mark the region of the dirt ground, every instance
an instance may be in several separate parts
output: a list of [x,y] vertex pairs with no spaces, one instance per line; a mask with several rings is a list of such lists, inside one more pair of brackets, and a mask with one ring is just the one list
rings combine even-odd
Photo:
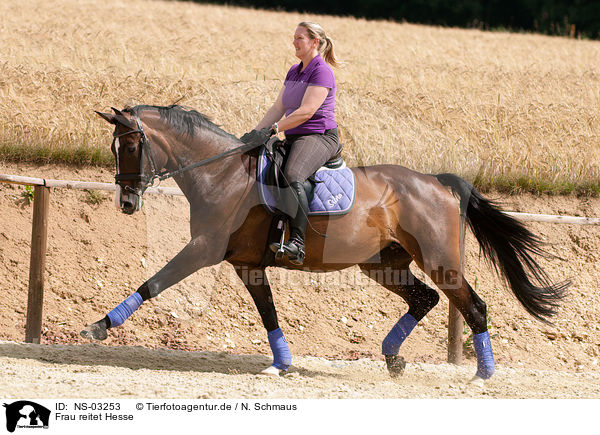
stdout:
[[[446,365],[448,303],[446,298],[420,323],[400,351],[409,363],[406,375],[400,380],[388,379],[380,353],[382,339],[407,309],[402,299],[367,281],[353,268],[340,273],[318,274],[268,270],[281,325],[295,358],[293,370],[283,379],[265,379],[255,374],[270,363],[270,350],[261,321],[250,297],[230,266],[225,263],[199,272],[145,304],[123,326],[111,330],[106,342],[91,345],[78,335],[84,326],[101,318],[176,254],[189,239],[187,202],[180,197],[146,196],[143,212],[128,217],[115,209],[108,193],[53,189],[51,196],[42,346],[24,345],[32,209],[23,186],[0,184],[0,341],[0,371],[6,374],[0,382],[0,396],[11,397],[9,383],[26,377],[29,370],[66,381],[47,383],[43,391],[32,382],[31,397],[211,397],[544,397],[600,397],[600,297],[597,287],[600,227],[534,223],[529,228],[542,236],[555,259],[539,261],[556,281],[570,278],[574,283],[551,328],[530,317],[481,258],[472,234],[467,237],[466,275],[488,306],[490,330],[498,369],[482,391],[464,386],[475,371],[475,359],[468,345],[463,366]],[[490,193],[486,196],[500,200],[507,211],[600,217],[600,199],[528,195],[507,196]],[[0,164],[0,173],[60,179],[112,182],[112,172],[104,169]],[[133,378],[107,390],[100,388],[106,377]],[[153,381],[145,391],[130,371],[147,374]],[[79,373],[86,374],[88,383],[80,386]]]
[[258,374],[271,360],[265,355],[241,355],[230,352],[198,351],[193,352],[165,349],[152,349],[136,346],[106,346],[94,344],[74,345],[35,345],[0,341],[0,397],[11,398],[97,398],[118,397],[122,398],[217,399],[229,398],[294,399],[352,399],[515,398],[561,399],[570,398],[600,398],[600,373],[573,373],[500,366],[492,378],[482,387],[467,384],[475,369],[470,365],[458,366],[449,364],[409,363],[403,377],[393,379],[389,377],[384,362],[369,359],[345,360],[332,360],[319,357],[296,357],[293,368],[284,376],[279,379]]

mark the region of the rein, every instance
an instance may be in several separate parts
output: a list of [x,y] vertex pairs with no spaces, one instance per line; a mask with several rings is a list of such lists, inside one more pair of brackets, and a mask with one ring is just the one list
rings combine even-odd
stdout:
[[187,171],[209,164],[213,162],[235,154],[242,154],[253,149],[263,145],[245,144],[232,149],[217,155],[192,164],[187,166],[171,172],[165,171],[154,176],[153,179],[157,179],[160,181],[173,177]]
[[[115,179],[117,182],[128,180],[136,180],[140,179],[144,184],[141,189],[141,192],[133,192],[140,195],[149,187],[153,185],[155,180],[159,180],[159,182],[196,168],[207,165],[211,163],[236,154],[241,154],[263,145],[249,144],[244,144],[222,153],[189,165],[174,171],[169,171],[157,172],[156,165],[151,149],[149,140],[143,129],[139,115],[135,113],[137,128],[138,129],[112,136],[116,139],[120,137],[136,133],[140,133],[141,137],[140,144],[141,148],[140,165],[140,172],[136,174],[116,174]],[[150,164],[152,173],[149,177],[145,177],[143,173],[143,161],[147,151]],[[275,136],[268,141],[276,140]]]

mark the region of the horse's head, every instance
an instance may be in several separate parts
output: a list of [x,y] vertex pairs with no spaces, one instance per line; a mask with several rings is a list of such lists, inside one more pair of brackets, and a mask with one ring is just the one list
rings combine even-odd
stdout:
[[116,125],[113,134],[114,139],[111,148],[116,160],[116,172],[115,179],[118,187],[115,197],[115,203],[125,214],[132,214],[140,209],[142,204],[142,194],[151,185],[155,170],[152,160],[149,141],[144,132],[142,124],[138,116],[131,110],[120,111],[113,108],[114,114],[95,112],[109,123]]

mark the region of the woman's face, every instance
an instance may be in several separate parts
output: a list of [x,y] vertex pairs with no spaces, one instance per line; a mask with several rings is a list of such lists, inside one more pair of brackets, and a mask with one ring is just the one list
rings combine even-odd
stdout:
[[299,59],[303,58],[314,50],[318,47],[318,39],[311,39],[306,28],[299,25],[295,31],[293,43],[295,50],[295,54]]

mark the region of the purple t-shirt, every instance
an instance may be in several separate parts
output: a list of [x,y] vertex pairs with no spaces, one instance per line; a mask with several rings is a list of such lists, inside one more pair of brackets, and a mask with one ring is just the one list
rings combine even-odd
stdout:
[[326,130],[336,128],[337,124],[335,120],[335,106],[336,84],[334,74],[330,66],[324,61],[320,55],[317,55],[309,64],[304,71],[301,71],[302,63],[291,66],[284,82],[285,89],[282,97],[282,101],[286,111],[286,116],[299,108],[305,93],[307,87],[311,85],[329,88],[327,96],[323,103],[317,110],[311,118],[302,124],[292,129],[286,130],[285,134],[299,134],[322,133]]

